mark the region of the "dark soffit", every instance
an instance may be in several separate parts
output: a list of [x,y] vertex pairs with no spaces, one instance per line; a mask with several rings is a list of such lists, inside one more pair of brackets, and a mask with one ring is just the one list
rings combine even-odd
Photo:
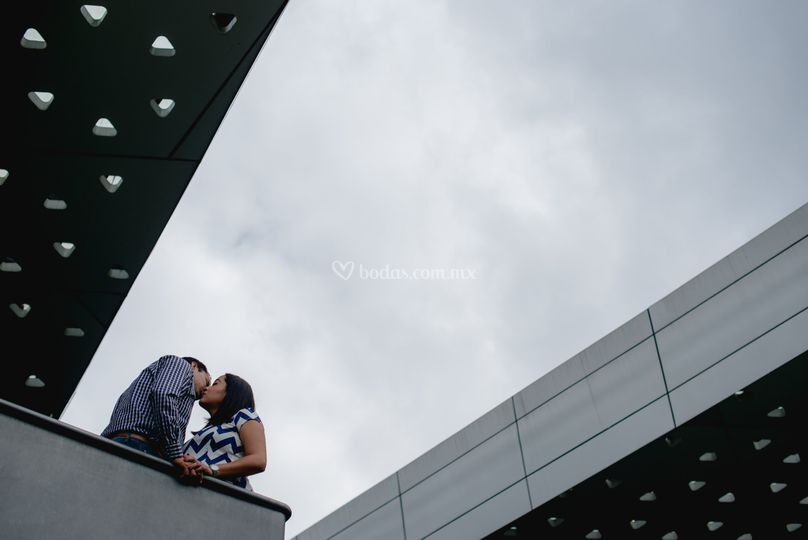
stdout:
[[[288,0],[239,0],[103,1],[106,14],[99,24],[84,14],[81,2],[53,0],[10,3],[0,19],[0,57],[2,61],[2,143],[0,147],[0,320],[0,357],[5,381],[0,392],[1,398],[57,418],[68,402],[108,328],[179,201],[243,81]],[[162,35],[174,48],[172,56],[151,54],[151,46]],[[115,136],[99,136],[92,129],[102,117],[115,127]],[[168,116],[160,117],[150,102],[170,99],[175,103]],[[119,176],[123,179],[114,193],[106,188],[101,177]],[[21,45],[34,28],[46,44]],[[31,91],[54,95],[45,110],[46,94],[38,105]],[[61,250],[75,246],[67,258],[53,244],[63,242]],[[45,384],[41,387],[30,386],[32,374]]]

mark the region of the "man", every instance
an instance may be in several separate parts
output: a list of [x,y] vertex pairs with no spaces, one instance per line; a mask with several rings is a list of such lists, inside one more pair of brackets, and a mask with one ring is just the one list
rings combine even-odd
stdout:
[[200,398],[203,392],[210,384],[210,376],[205,365],[194,357],[164,356],[144,369],[119,398],[112,413],[110,422],[101,435],[136,449],[171,461],[185,476],[192,473],[182,458],[182,444],[194,401]]

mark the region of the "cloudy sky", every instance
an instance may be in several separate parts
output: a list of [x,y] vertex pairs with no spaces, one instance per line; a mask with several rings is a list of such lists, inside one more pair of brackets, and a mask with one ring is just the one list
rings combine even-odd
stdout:
[[[807,33],[808,4],[799,0],[774,2],[480,1],[292,0],[251,72],[189,188],[93,360],[63,419],[97,433],[105,426],[116,397],[147,363],[166,353],[198,356],[218,375],[228,370],[251,381],[268,434],[269,468],[252,481],[257,491],[290,504],[295,513],[286,530],[294,535],[447,437],[808,201]],[[445,279],[369,279],[384,272],[445,269]],[[201,428],[204,416],[196,410],[190,428]]]

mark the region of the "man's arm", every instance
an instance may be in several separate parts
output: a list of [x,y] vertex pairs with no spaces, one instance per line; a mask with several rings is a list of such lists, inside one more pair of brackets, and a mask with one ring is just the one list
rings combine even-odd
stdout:
[[182,437],[189,418],[182,418],[184,414],[180,409],[180,398],[188,383],[189,378],[190,366],[185,360],[176,356],[164,356],[158,360],[158,366],[151,394],[152,404],[158,431],[158,443],[162,446],[165,458],[170,461],[181,462]]

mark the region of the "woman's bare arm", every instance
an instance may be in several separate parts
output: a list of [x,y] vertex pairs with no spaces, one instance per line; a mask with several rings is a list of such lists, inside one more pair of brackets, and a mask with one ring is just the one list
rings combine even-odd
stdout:
[[[243,458],[231,463],[224,463],[219,466],[219,478],[230,478],[250,475],[265,471],[266,465],[266,445],[264,428],[262,423],[256,420],[251,420],[244,423],[239,430],[239,434],[245,454]],[[191,468],[197,470],[208,476],[213,475],[209,465],[197,461]]]

